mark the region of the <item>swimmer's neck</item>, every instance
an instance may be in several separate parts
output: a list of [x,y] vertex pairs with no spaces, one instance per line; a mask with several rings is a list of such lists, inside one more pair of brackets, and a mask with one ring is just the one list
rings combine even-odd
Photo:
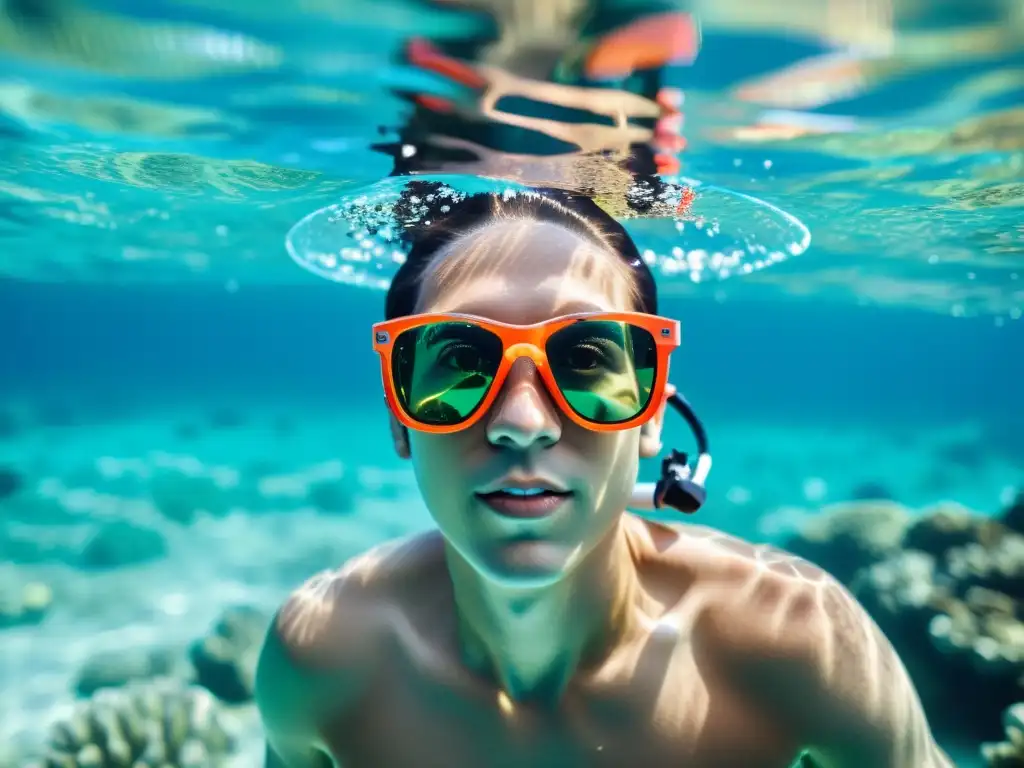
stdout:
[[546,704],[556,704],[579,669],[596,665],[638,628],[641,593],[633,550],[629,539],[627,519],[624,515],[605,537],[558,582],[534,588],[514,588],[486,580],[448,546],[447,557],[457,609],[459,642],[464,660],[471,669],[494,679],[509,700]]

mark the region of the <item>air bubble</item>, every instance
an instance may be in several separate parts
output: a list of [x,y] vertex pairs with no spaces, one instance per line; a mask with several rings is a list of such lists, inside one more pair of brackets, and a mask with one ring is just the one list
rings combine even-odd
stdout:
[[[644,260],[659,281],[667,282],[683,276],[694,283],[751,273],[803,253],[810,244],[810,232],[797,218],[762,200],[681,177],[665,179],[658,189],[643,179],[632,186],[626,196],[641,209],[662,213],[626,218],[621,222],[636,242]],[[406,258],[403,232],[408,228],[425,225],[450,212],[453,205],[471,194],[482,192],[497,193],[506,201],[518,196],[536,196],[537,192],[500,180],[452,176],[391,177],[307,216],[290,229],[285,243],[289,254],[298,265],[327,279],[366,287],[385,288]],[[408,196],[399,210],[395,208],[410,181],[438,185],[429,194]]]

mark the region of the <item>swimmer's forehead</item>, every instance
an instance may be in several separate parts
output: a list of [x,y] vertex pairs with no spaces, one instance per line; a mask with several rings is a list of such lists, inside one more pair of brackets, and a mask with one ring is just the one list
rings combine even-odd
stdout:
[[629,269],[610,248],[557,224],[527,220],[493,222],[457,238],[440,253],[424,274],[418,310],[424,312],[464,312],[511,323],[530,323],[573,312],[628,310],[633,308],[633,279]]

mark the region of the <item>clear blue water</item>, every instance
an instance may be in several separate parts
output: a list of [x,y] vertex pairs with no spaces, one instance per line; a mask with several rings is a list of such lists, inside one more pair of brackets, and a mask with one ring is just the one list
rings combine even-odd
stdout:
[[[289,0],[274,2],[5,2],[0,10],[0,410],[14,426],[0,437],[0,461],[24,482],[20,497],[6,498],[0,537],[25,522],[21,505],[48,482],[147,499],[148,487],[126,490],[94,469],[103,456],[160,464],[154,455],[172,455],[252,474],[256,463],[284,474],[331,461],[397,478],[384,492],[368,481],[344,520],[292,517],[334,532],[338,540],[327,553],[287,518],[255,513],[249,527],[228,521],[160,530],[169,544],[151,577],[165,598],[170,579],[218,552],[211,543],[240,535],[222,568],[207,568],[213,583],[175,625],[185,638],[202,632],[218,610],[241,599],[270,606],[307,574],[377,541],[430,525],[390,447],[367,326],[382,314],[382,293],[322,280],[297,267],[284,251],[285,234],[306,214],[392,172],[392,159],[371,146],[396,141],[411,108],[399,93],[458,94],[451,84],[400,62],[401,49],[413,35],[438,41],[488,33],[489,19],[416,2]],[[754,274],[700,282],[664,281],[663,311],[682,320],[685,341],[673,377],[706,418],[717,453],[705,522],[760,541],[778,539],[819,505],[853,498],[868,484],[916,510],[947,499],[993,515],[1024,482],[1024,320],[1024,111],[1024,17],[1012,2],[895,6],[896,36],[843,21],[812,28],[814,2],[758,22],[739,1],[704,7],[700,51],[691,65],[667,68],[663,82],[686,93],[682,174],[767,201],[803,221],[813,236],[807,252]],[[55,606],[43,624],[0,631],[0,652],[23,655],[23,664],[0,666],[0,739],[26,744],[66,697],[67,678],[115,625],[133,642],[170,630],[147,608],[156,598],[142,586],[122,610],[87,618],[67,584],[95,578],[95,590],[119,589],[117,575],[87,576],[59,557],[20,564],[24,574],[54,584]],[[820,65],[794,85],[765,80],[771,73],[861,44],[878,47],[853,80]],[[541,139],[491,128],[490,139],[539,156]],[[253,576],[267,540],[292,552],[264,575]],[[629,18],[635,4],[603,4],[595,18]],[[977,745],[953,744],[972,766]],[[69,652],[59,638],[70,631],[79,638]]]

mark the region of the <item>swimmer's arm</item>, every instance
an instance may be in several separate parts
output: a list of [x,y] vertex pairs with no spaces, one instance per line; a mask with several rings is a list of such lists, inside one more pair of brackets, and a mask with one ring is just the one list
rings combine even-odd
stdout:
[[310,706],[313,692],[302,674],[296,669],[275,622],[269,631],[258,661],[255,689],[255,698],[262,722],[267,742],[264,768],[327,768],[331,762],[315,746],[316,733],[313,727],[315,720]]
[[809,683],[802,697],[799,690],[794,692],[795,709],[807,738],[808,753],[823,768],[954,768],[952,762],[937,745],[928,723],[919,697],[903,664],[889,641],[856,600],[838,583],[829,581],[823,586],[821,620],[804,624],[806,636],[811,642],[803,677]]
[[255,698],[267,740],[265,768],[340,768],[328,755],[319,727],[326,712],[339,717],[355,701],[363,675],[355,670],[367,667],[357,650],[365,644],[354,641],[347,628],[359,625],[359,619],[343,607],[344,579],[337,574],[324,573],[315,577],[291,596],[276,616],[268,632],[258,660],[255,683]]

